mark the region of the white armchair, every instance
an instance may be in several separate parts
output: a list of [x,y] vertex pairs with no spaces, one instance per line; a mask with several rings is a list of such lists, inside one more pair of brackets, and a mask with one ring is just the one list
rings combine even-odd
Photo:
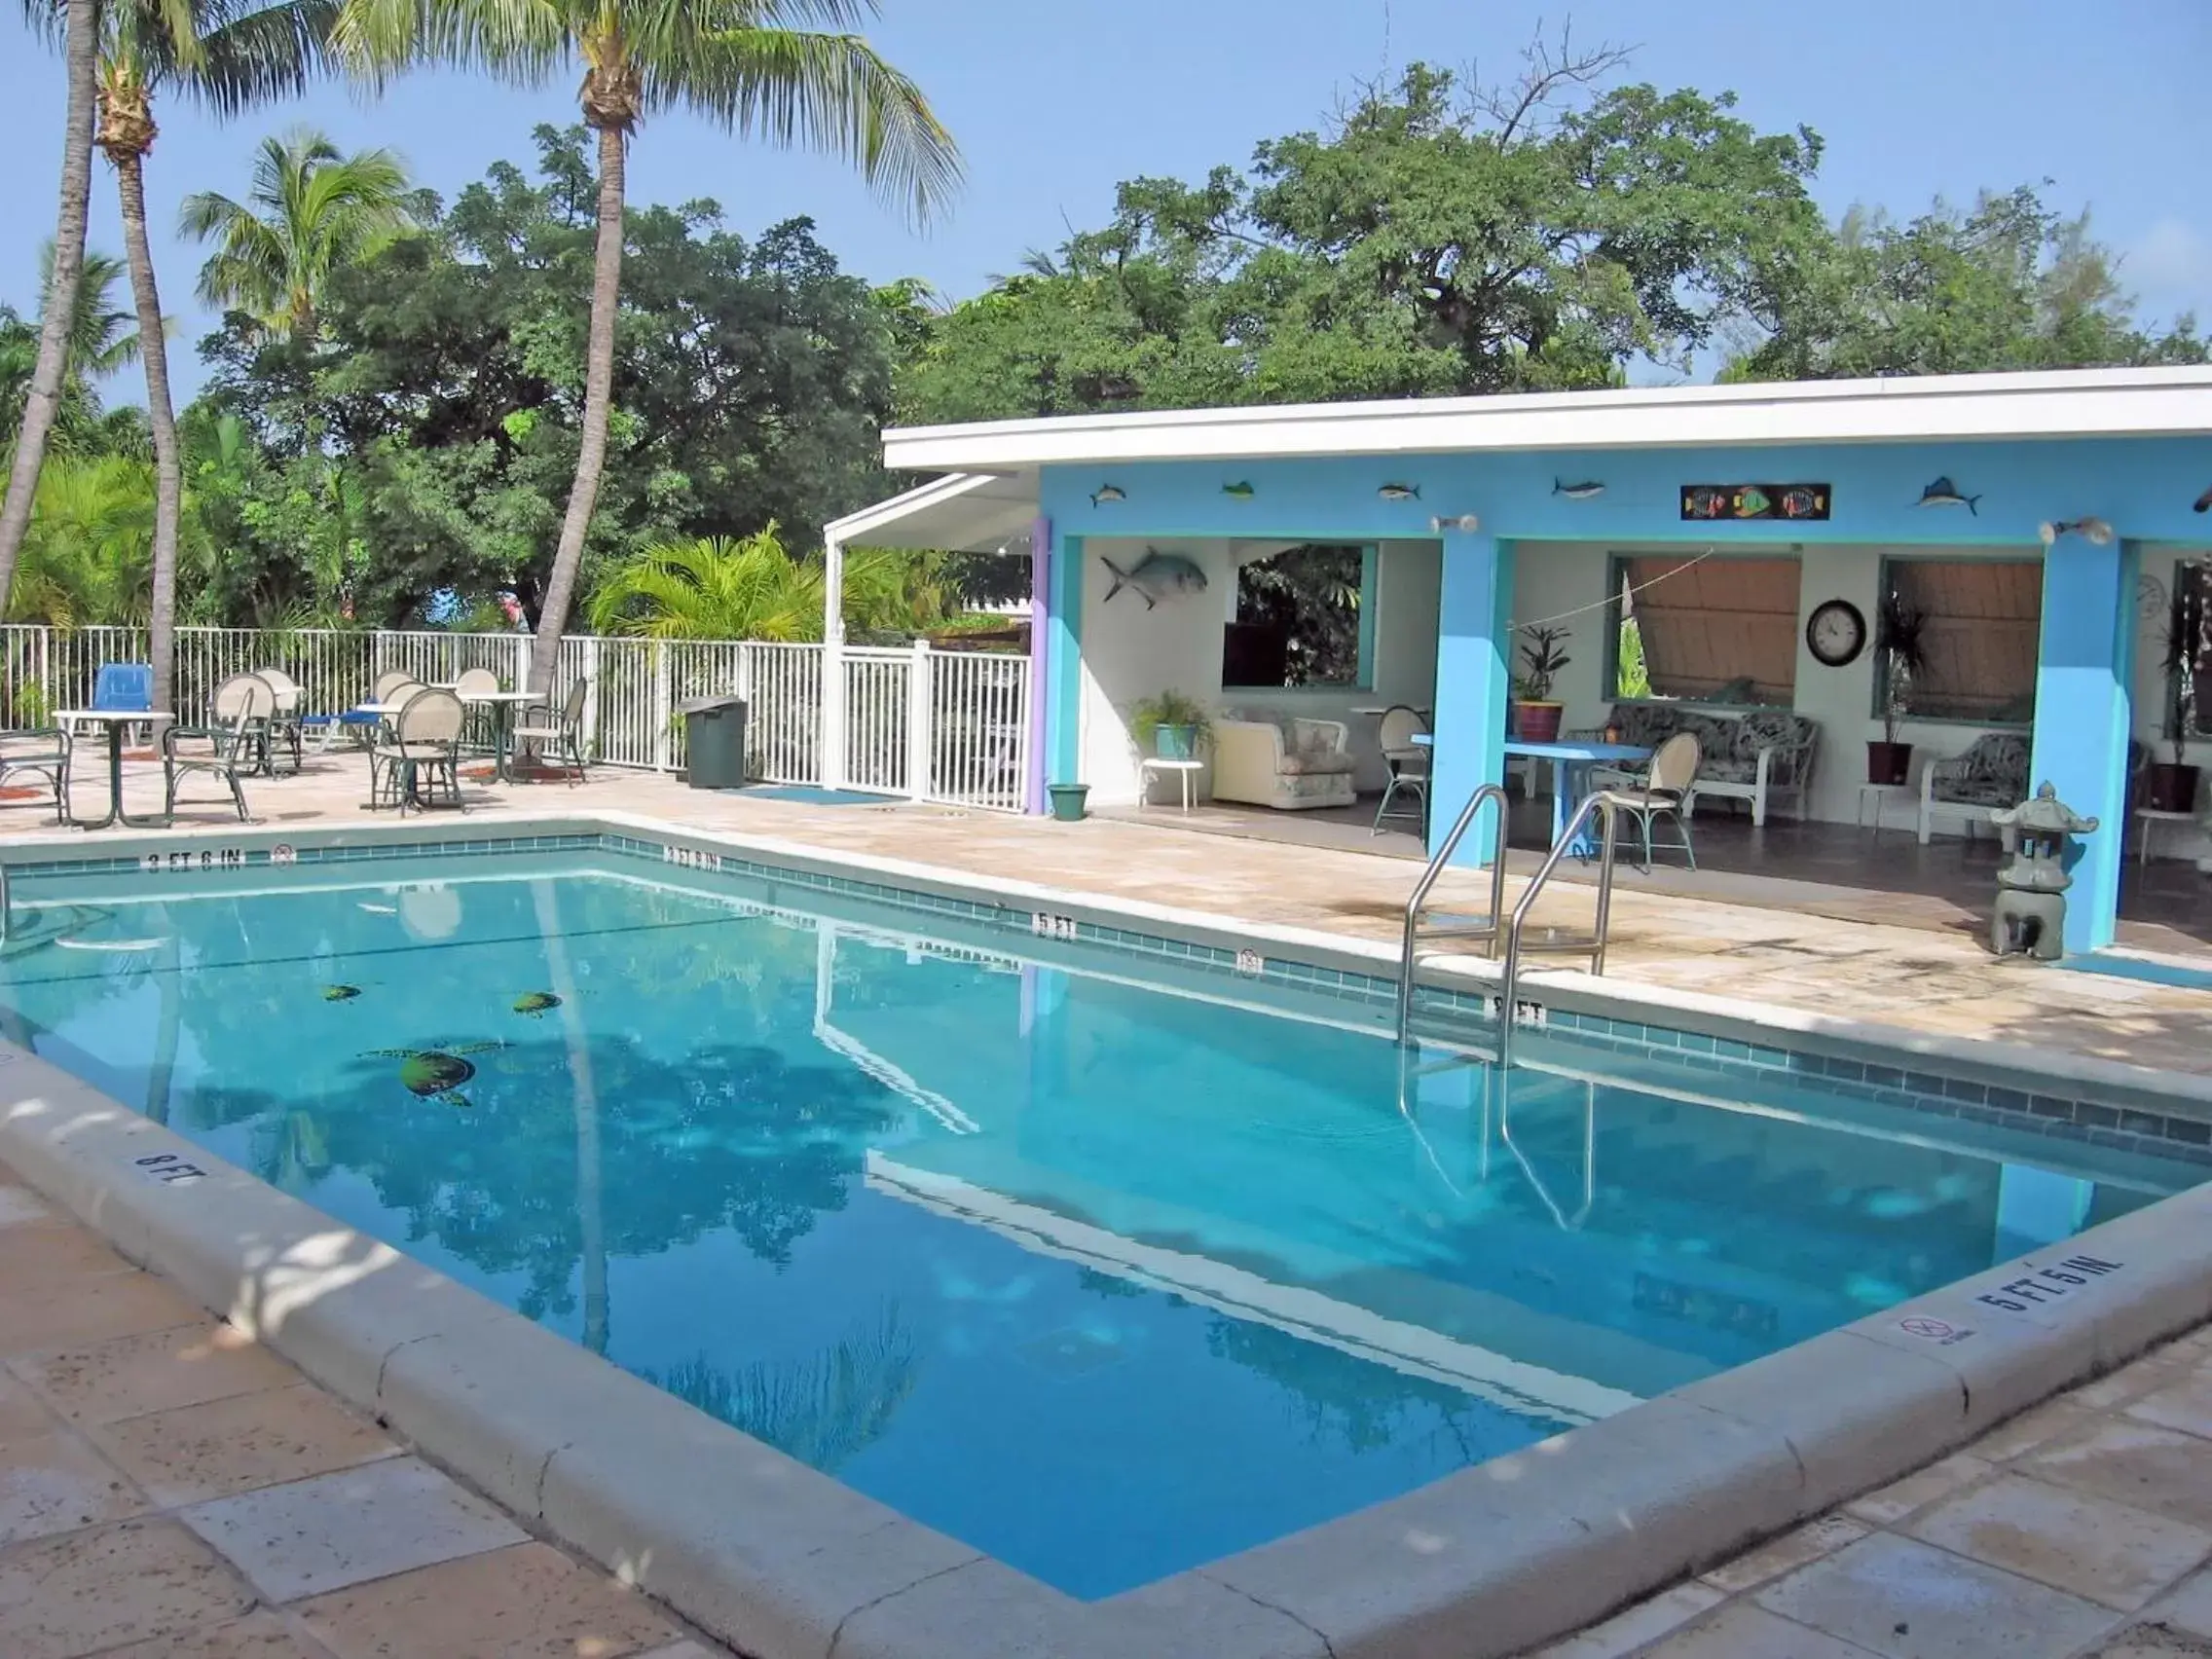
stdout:
[[1355,803],[1354,772],[1357,763],[1349,749],[1348,727],[1341,721],[1301,719],[1281,720],[1222,716],[1211,720],[1213,752],[1213,797],[1218,801],[1235,801],[1287,810],[1346,806]]

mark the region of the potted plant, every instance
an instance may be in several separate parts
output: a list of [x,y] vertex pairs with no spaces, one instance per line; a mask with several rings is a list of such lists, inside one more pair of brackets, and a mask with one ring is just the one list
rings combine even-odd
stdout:
[[1514,732],[1522,741],[1550,742],[1557,738],[1564,713],[1564,704],[1551,699],[1555,679],[1571,661],[1561,647],[1571,636],[1567,629],[1535,624],[1521,630],[1525,637],[1519,647],[1524,671],[1515,681]]
[[1087,815],[1088,785],[1077,783],[1051,783],[1047,786],[1051,814],[1054,820],[1066,823],[1081,822]]
[[1899,725],[1909,711],[1912,680],[1925,666],[1925,613],[1912,607],[1895,589],[1884,595],[1879,611],[1876,645],[1877,660],[1883,671],[1881,713],[1885,737],[1867,744],[1867,780],[1874,785],[1903,785],[1909,781],[1912,745],[1899,741]]
[[2200,661],[2205,622],[2203,585],[2200,572],[2190,566],[2176,570],[2165,632],[2164,663],[2168,691],[2164,736],[2172,751],[2171,762],[2156,762],[2150,767],[2145,803],[2154,810],[2186,813],[2194,811],[2201,769],[2186,762],[2187,742],[2194,727],[2196,715],[2195,676]]
[[1161,759],[1194,759],[1198,747],[1210,736],[1210,725],[1205,709],[1199,703],[1171,688],[1137,702],[1132,712],[1132,728],[1139,744]]

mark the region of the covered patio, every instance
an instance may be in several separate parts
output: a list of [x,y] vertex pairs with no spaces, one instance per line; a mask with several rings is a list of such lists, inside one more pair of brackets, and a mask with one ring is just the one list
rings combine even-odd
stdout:
[[[2169,651],[2176,599],[2206,594],[2201,433],[2212,428],[2212,372],[2165,369],[1731,387],[1117,415],[886,431],[887,463],[1034,509],[1026,547],[1036,590],[1031,811],[1053,784],[1085,786],[1094,813],[1152,816],[1190,780],[1155,761],[1148,705],[1169,690],[1198,704],[1215,729],[1195,779],[1205,826],[1349,849],[1386,774],[1377,721],[1394,704],[1421,710],[1434,728],[1429,847],[1481,785],[1506,776],[1517,703],[1549,701],[1567,738],[1610,731],[1638,751],[1679,729],[1700,737],[1698,875],[1661,867],[1641,882],[1785,907],[1840,907],[1876,893],[1920,917],[1985,906],[1994,878],[1987,813],[2046,784],[2099,829],[2080,841],[2066,929],[2072,950],[2107,948],[2139,922],[2158,950],[2202,946],[2200,866],[2212,867],[2199,795],[2148,815],[2150,767],[2202,756],[2198,712],[2173,706],[2171,663],[2206,667],[2203,637]],[[1300,659],[1267,647],[1264,569],[1289,555],[1333,558],[1352,643]],[[920,491],[874,510],[868,539],[929,546],[940,499]],[[1280,790],[1220,786],[1248,727],[1272,725]],[[1548,686],[1527,684],[1541,628],[1556,631]],[[1912,751],[1899,782],[1878,784],[1877,742]],[[1515,847],[1550,844],[1541,812],[1513,824]],[[1918,619],[1916,650],[1893,649],[1899,613]],[[1342,773],[1320,789],[1298,775],[1314,757]],[[1460,856],[1480,862],[1489,834],[1479,827]],[[2153,863],[2138,879],[2134,860],[2149,830]],[[1387,826],[1373,851],[1406,845]]]

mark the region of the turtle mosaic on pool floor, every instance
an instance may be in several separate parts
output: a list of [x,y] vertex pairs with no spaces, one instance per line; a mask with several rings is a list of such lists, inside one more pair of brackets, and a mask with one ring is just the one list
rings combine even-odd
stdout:
[[374,1057],[400,1059],[399,1081],[413,1095],[464,1109],[472,1104],[459,1089],[476,1075],[476,1067],[464,1056],[498,1049],[504,1045],[495,1042],[480,1042],[441,1049],[388,1049],[368,1051]]

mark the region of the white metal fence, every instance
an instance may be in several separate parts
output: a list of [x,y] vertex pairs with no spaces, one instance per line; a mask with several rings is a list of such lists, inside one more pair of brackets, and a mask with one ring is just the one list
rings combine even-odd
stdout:
[[[936,650],[922,643],[903,650],[728,641],[673,641],[566,637],[553,682],[557,698],[576,679],[585,682],[585,752],[600,763],[677,771],[684,765],[682,707],[695,698],[733,694],[748,702],[749,774],[770,783],[835,787],[1011,811],[1023,809],[1029,746],[1030,666],[1027,656]],[[366,699],[376,676],[396,668],[427,682],[450,682],[467,667],[489,668],[510,686],[528,681],[532,642],[530,635],[183,627],[177,630],[175,704],[187,714],[206,708],[218,683],[232,674],[274,666],[300,683],[309,712],[336,712]],[[0,626],[0,729],[42,724],[54,709],[89,704],[101,664],[146,661],[149,648],[144,629],[103,626],[65,630],[20,624]],[[825,706],[825,663],[832,651],[841,663],[842,696]],[[841,723],[841,737],[829,739],[831,767],[823,766],[828,721]]]

